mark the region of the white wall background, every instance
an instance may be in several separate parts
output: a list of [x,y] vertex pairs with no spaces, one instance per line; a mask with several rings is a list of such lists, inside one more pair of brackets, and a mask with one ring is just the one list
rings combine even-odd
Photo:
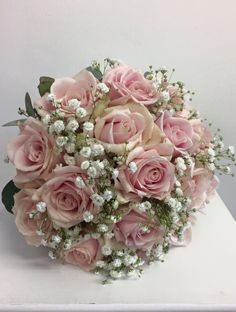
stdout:
[[[157,67],[164,65],[170,69],[176,68],[175,78],[186,82],[188,88],[196,92],[194,103],[206,118],[210,120],[218,127],[222,128],[226,143],[236,145],[236,17],[236,1],[232,0],[181,0],[175,1],[161,0],[19,0],[0,0],[0,90],[1,102],[0,125],[17,117],[17,108],[24,105],[24,93],[29,91],[33,99],[38,96],[37,92],[38,76],[47,75],[55,77],[71,75],[88,65],[92,59],[102,60],[106,57],[120,58],[134,67],[145,69],[150,63]],[[222,181],[219,192],[232,213],[236,218],[236,207],[235,203],[236,191],[236,180],[226,176]],[[11,128],[0,128],[0,154],[3,155],[6,144],[16,134],[16,129]],[[13,167],[1,163],[0,177],[1,187],[10,179],[14,172]]]

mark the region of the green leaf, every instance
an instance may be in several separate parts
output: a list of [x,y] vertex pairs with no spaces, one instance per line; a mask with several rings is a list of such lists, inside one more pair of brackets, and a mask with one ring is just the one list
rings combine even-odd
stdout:
[[144,74],[144,76],[147,80],[149,76],[152,76],[152,72],[148,71],[147,70]]
[[12,180],[8,182],[2,191],[2,203],[3,203],[5,207],[8,212],[13,213],[12,210],[12,209],[14,205],[14,194],[15,194],[21,190],[17,188]]
[[13,126],[18,126],[23,123],[27,120],[25,117],[24,119],[20,119],[12,121],[9,122],[4,124],[5,125],[1,125],[4,127]]
[[94,67],[90,66],[86,68],[86,69],[94,75],[94,77],[100,81],[102,80],[102,75],[103,77],[102,73],[98,67]]
[[38,86],[38,88],[40,96],[43,96],[45,93],[50,92],[51,85],[52,85],[55,80],[54,78],[43,76],[42,78],[41,76],[39,80],[40,82]]
[[27,92],[25,95],[25,103],[26,111],[29,116],[36,117],[36,116],[32,103],[29,93]]

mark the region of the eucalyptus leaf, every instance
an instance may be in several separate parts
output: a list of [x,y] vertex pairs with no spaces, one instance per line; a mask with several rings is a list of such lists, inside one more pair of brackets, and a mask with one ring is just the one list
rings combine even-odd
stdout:
[[2,125],[3,127],[14,126],[20,126],[18,125],[23,123],[28,119],[24,118],[24,119],[20,119],[12,121],[9,122]]
[[100,81],[102,80],[102,75],[103,77],[102,73],[99,68],[95,67],[97,68],[90,66],[86,68],[86,69],[94,75],[94,77]]
[[32,103],[29,93],[27,92],[25,95],[25,105],[26,111],[29,116],[36,117],[36,116]]
[[13,213],[12,210],[12,209],[14,205],[14,194],[15,194],[21,190],[17,188],[12,180],[8,182],[2,191],[2,202],[4,205],[6,209],[9,213]]
[[40,82],[38,86],[38,88],[40,96],[43,96],[45,93],[50,92],[51,85],[52,85],[55,80],[55,79],[50,77],[44,76],[42,78],[41,76],[39,80]]

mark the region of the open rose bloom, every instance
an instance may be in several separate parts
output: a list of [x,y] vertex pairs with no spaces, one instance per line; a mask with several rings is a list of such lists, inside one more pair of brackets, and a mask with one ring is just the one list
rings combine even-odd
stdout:
[[[233,146],[225,148],[220,135],[211,133],[196,110],[188,104],[190,93],[181,82],[168,82],[168,72],[162,69],[155,71],[151,68],[145,74],[126,65],[107,59],[103,68],[96,62],[72,77],[57,78],[41,77],[39,88],[41,97],[32,104],[29,95],[26,96],[26,110],[21,110],[27,117],[15,123],[19,128],[19,133],[7,146],[8,160],[15,166],[16,174],[12,181],[7,184],[3,191],[3,202],[8,210],[14,214],[17,228],[30,245],[47,247],[50,257],[79,267],[84,270],[98,272],[104,275],[106,279],[113,279],[138,276],[143,266],[156,260],[162,261],[170,246],[185,246],[191,241],[191,229],[198,212],[203,210],[214,195],[218,182],[215,171],[231,174],[229,164],[235,162]],[[222,161],[223,157],[227,159],[227,166]]]

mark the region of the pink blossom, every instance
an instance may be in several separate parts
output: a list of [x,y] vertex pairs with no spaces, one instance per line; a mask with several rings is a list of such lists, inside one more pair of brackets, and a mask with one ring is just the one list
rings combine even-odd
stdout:
[[125,65],[121,65],[114,68],[108,71],[103,78],[103,82],[107,84],[110,89],[109,96],[111,101],[111,105],[122,105],[128,102],[129,100],[146,105],[149,105],[154,103],[158,100],[160,96],[150,81],[144,78],[144,77],[140,72],[136,71],[129,67]]
[[[115,185],[117,189],[121,191],[123,196],[129,199],[138,199],[138,197],[153,197],[159,199],[163,199],[169,194],[172,189],[175,179],[174,171],[175,169],[174,165],[167,160],[166,158],[159,155],[156,149],[153,149],[145,151],[142,147],[138,147],[129,153],[127,160],[127,165],[120,169],[118,178]],[[129,169],[129,165],[132,161],[137,167],[137,171],[133,173]]]
[[99,241],[96,239],[92,239],[92,238],[88,240],[87,240],[77,243],[70,248],[70,249],[65,252],[65,257],[64,257],[66,262],[71,264],[76,265],[87,271],[94,269],[96,265],[96,261],[100,260],[102,258],[101,247]]
[[[83,214],[87,211],[95,215],[98,211],[97,207],[95,207],[90,197],[93,193],[92,188],[87,185],[87,177],[85,173],[78,167],[74,166],[67,166],[56,169],[53,174],[45,184],[35,193],[34,198],[35,199],[44,201],[46,203],[47,207],[48,214],[52,221],[58,225],[63,227],[68,228],[79,223],[83,220]],[[75,181],[77,177],[80,177],[83,181],[85,185],[83,188],[80,188],[75,185]]]
[[[88,116],[90,115],[93,109],[93,96],[96,90],[96,80],[92,74],[86,70],[82,70],[81,72],[72,78],[71,77],[59,78],[55,80],[51,87],[50,91],[53,95],[54,99],[61,102],[61,110],[67,118],[75,115],[75,109],[69,106],[69,101],[73,99],[80,101],[80,106],[86,110]],[[48,93],[40,99],[35,103],[35,107],[40,115],[43,116],[47,113],[49,113],[56,108],[47,100]]]
[[[31,213],[36,211],[36,203],[32,199],[33,194],[37,190],[33,189],[25,189],[20,191],[14,195],[14,203],[13,212],[15,216],[15,222],[18,229],[21,234],[25,236],[27,243],[31,245],[38,246],[41,244],[42,239],[49,236],[52,229],[52,222],[49,220],[45,220],[46,214],[44,213],[39,213],[33,218],[28,217]],[[40,229],[45,233],[45,236],[38,235],[36,231]]]
[[193,144],[193,130],[191,124],[187,119],[179,117],[172,116],[169,112],[165,111],[167,112],[162,113],[160,117],[158,118],[156,122],[165,135],[167,142],[170,142],[174,145],[175,149],[175,154],[183,153],[188,151],[192,148]]
[[103,144],[107,151],[119,154],[121,154],[128,150],[130,150],[138,144],[145,144],[155,136],[155,144],[158,144],[160,142],[161,134],[160,130],[154,123],[152,115],[149,112],[144,106],[134,103],[129,103],[122,106],[118,106],[112,107],[105,109],[103,113],[97,118],[95,126],[95,137]]
[[13,181],[18,185],[22,185],[22,184],[45,178],[52,170],[55,166],[59,158],[55,155],[54,148],[54,141],[53,137],[49,134],[47,132],[39,121],[31,117],[29,117],[20,128],[20,133],[12,142],[8,144],[7,150],[8,156],[10,160],[14,165],[17,173]]

